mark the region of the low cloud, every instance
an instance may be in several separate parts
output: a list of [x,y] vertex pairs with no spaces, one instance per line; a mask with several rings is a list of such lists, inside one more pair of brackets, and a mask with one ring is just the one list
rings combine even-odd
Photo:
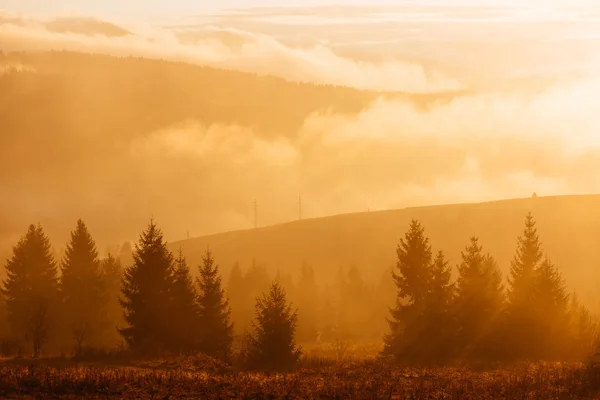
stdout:
[[[296,219],[298,194],[302,195],[304,217],[319,217],[339,213],[444,203],[471,202],[538,195],[570,194],[600,192],[600,119],[598,59],[583,58],[575,73],[570,68],[557,79],[552,76],[539,85],[497,79],[491,86],[417,107],[408,102],[379,99],[357,113],[337,113],[324,109],[306,117],[300,128],[291,132],[263,132],[258,127],[235,124],[212,124],[186,118],[184,110],[164,117],[159,125],[141,132],[126,129],[136,124],[124,99],[115,131],[99,132],[85,127],[86,115],[56,115],[57,136],[50,138],[32,131],[3,142],[0,154],[9,166],[1,171],[0,206],[10,214],[5,221],[11,241],[30,222],[40,221],[51,228],[51,234],[64,238],[78,216],[87,220],[101,244],[133,239],[151,215],[161,223],[169,240],[253,226],[253,201],[257,200],[259,226]],[[0,24],[0,41],[4,50],[35,50],[64,49],[175,60],[279,76],[293,80],[420,93],[460,89],[463,82],[436,69],[429,70],[416,62],[397,61],[367,62],[339,56],[325,44],[287,45],[271,36],[223,28],[167,29],[138,25],[126,26],[127,35],[110,36],[96,32],[54,32],[41,22],[11,20]],[[513,60],[507,57],[502,74],[542,76],[549,69],[562,72],[565,66],[536,64],[536,69],[521,70],[506,68]],[[467,46],[468,59],[459,59],[464,67],[461,76],[477,73],[484,61],[493,65],[496,59],[477,61],[476,47]],[[27,149],[32,165],[21,165],[23,149]],[[114,103],[108,88],[99,105]],[[0,70],[27,70],[28,66],[13,64]],[[72,86],[85,85],[83,75]],[[568,59],[569,63],[578,64],[578,58]]]
[[[462,84],[441,71],[428,68],[420,63],[398,60],[389,60],[376,63],[356,60],[338,55],[330,48],[323,44],[315,43],[309,46],[297,47],[286,45],[270,36],[233,29],[225,29],[213,27],[200,27],[193,41],[185,29],[176,30],[137,24],[124,28],[89,19],[77,21],[72,18],[57,20],[45,23],[34,21],[7,22],[0,24],[0,41],[4,50],[17,51],[71,50],[122,56],[137,56],[182,61],[203,65],[282,77],[294,81],[350,86],[362,89],[402,91],[412,93],[423,93],[458,90],[463,88]],[[226,41],[221,39],[226,34],[230,40]]]
[[190,121],[158,131],[132,142],[130,150],[139,164],[153,167],[144,167],[144,173],[153,179],[177,182],[167,185],[174,198],[198,199],[203,206],[197,209],[174,207],[167,198],[164,211],[171,216],[180,213],[198,221],[210,221],[215,230],[252,226],[252,200],[257,198],[261,207],[260,220],[263,225],[284,222],[295,218],[297,194],[302,193],[305,217],[317,217],[340,213],[432,204],[481,201],[514,197],[529,197],[534,191],[541,195],[573,194],[600,190],[600,182],[595,173],[600,164],[600,143],[596,134],[599,127],[594,117],[600,112],[600,107],[591,96],[598,88],[598,81],[586,81],[568,86],[558,87],[534,97],[524,94],[475,95],[464,97],[428,110],[419,110],[405,103],[379,100],[357,115],[341,115],[324,112],[309,116],[300,130],[291,137],[263,138],[259,132],[236,126],[206,126]]

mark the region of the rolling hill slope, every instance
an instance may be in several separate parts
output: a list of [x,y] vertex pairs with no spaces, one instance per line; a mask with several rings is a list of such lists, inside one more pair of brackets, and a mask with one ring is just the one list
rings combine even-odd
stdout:
[[454,266],[458,263],[461,251],[471,236],[478,236],[484,249],[496,257],[503,272],[508,271],[518,237],[522,233],[525,214],[532,212],[538,223],[538,230],[546,253],[556,262],[566,278],[569,289],[577,289],[579,295],[593,307],[596,300],[600,254],[600,195],[545,197],[508,200],[476,204],[458,204],[343,215],[294,222],[251,230],[232,232],[197,238],[170,244],[174,249],[181,247],[193,266],[198,263],[203,252],[210,246],[222,268],[226,278],[232,265],[238,260],[243,269],[251,265],[253,259],[264,265],[274,274],[278,270],[296,275],[301,264],[306,261],[314,266],[318,277],[325,280],[333,280],[340,267],[358,266],[367,280],[377,281],[395,261],[395,250],[399,240],[406,230],[411,219],[421,219],[435,251],[444,249]]

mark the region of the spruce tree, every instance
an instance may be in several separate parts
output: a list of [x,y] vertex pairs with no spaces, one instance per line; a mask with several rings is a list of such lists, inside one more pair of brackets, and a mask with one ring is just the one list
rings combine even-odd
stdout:
[[107,298],[103,285],[96,246],[86,226],[82,220],[78,220],[75,230],[71,232],[71,237],[66,249],[61,265],[61,278],[60,283],[63,302],[62,316],[68,333],[72,337],[76,354],[80,352],[85,343],[100,346],[107,328],[106,311]]
[[13,335],[22,339],[32,346],[33,357],[39,357],[52,332],[56,315],[59,296],[58,271],[51,250],[50,241],[43,231],[42,227],[31,225],[27,232],[13,248],[13,254],[6,264],[6,278],[3,282],[2,292],[5,297],[9,324]]
[[289,370],[295,368],[301,353],[301,348],[295,344],[295,336],[298,314],[287,301],[286,294],[278,282],[274,282],[271,286],[268,293],[257,299],[256,304],[256,318],[253,322],[253,330],[249,337],[249,345],[248,364],[252,368],[271,370]]
[[535,326],[534,334],[536,341],[531,344],[531,355],[537,359],[559,359],[566,353],[565,349],[568,341],[568,314],[569,298],[563,278],[554,264],[546,257],[536,272],[534,291],[534,312],[532,316]]
[[426,333],[422,336],[423,341],[427,343],[424,347],[429,346],[428,353],[423,356],[435,360],[443,360],[451,357],[455,336],[452,309],[455,291],[455,286],[451,281],[451,268],[442,251],[439,251],[434,259],[431,270],[430,283],[430,288],[425,315],[425,319],[429,322],[426,328]]
[[420,222],[413,220],[407,232],[397,248],[397,264],[393,276],[397,289],[396,306],[391,310],[391,318],[388,320],[390,331],[385,337],[384,354],[404,358],[419,358],[423,353],[424,349],[418,344],[421,340],[424,329],[430,322],[425,320],[425,316],[430,286],[432,255],[431,247]]
[[172,349],[174,344],[171,333],[172,315],[173,269],[173,256],[167,248],[162,233],[152,220],[146,229],[141,235],[133,253],[133,265],[125,269],[122,281],[122,295],[120,303],[124,310],[124,315],[127,326],[118,330],[133,352],[138,355],[148,356],[161,354]]
[[226,360],[230,358],[233,339],[233,326],[230,320],[231,311],[224,291],[221,284],[221,279],[218,266],[215,262],[210,251],[207,251],[203,258],[203,262],[200,268],[200,275],[197,279],[197,285],[199,289],[198,300],[200,335],[200,341],[201,349],[205,354]]
[[536,330],[534,318],[535,312],[533,298],[535,290],[536,271],[542,262],[543,254],[536,227],[536,223],[531,213],[526,216],[524,234],[518,238],[516,253],[512,261],[508,279],[508,298],[506,328],[505,334],[512,357],[529,356],[529,351],[536,342]]
[[495,330],[495,324],[499,321],[503,308],[504,295],[502,284],[502,278],[495,261],[490,255],[484,255],[482,248],[479,244],[478,238],[472,237],[469,244],[461,254],[461,262],[458,268],[459,276],[457,282],[457,296],[455,304],[455,309],[457,328],[457,347],[460,351],[460,356],[464,357],[487,358],[491,352],[496,350],[491,347],[493,336],[491,335]]
[[174,346],[175,351],[182,353],[189,353],[198,350],[198,319],[197,294],[191,274],[185,258],[180,248],[178,256],[175,262],[172,299],[172,314],[173,324],[171,328],[173,338],[175,339]]
[[109,345],[113,347],[120,343],[121,337],[117,330],[124,325],[125,321],[123,317],[122,309],[119,303],[119,297],[121,293],[121,282],[123,275],[123,269],[120,260],[116,258],[110,253],[100,262],[101,268],[101,276],[107,300],[106,309],[106,315],[108,323],[108,328],[106,340]]

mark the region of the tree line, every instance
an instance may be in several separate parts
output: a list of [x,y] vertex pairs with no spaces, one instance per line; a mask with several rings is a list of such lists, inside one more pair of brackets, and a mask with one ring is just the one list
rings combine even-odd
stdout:
[[[135,245],[128,265],[123,269],[119,258],[112,255],[100,260],[94,241],[81,219],[72,233],[64,255],[58,262],[54,259],[49,240],[41,226],[32,226],[14,247],[12,256],[6,261],[7,278],[3,281],[2,292],[10,331],[22,353],[26,347],[37,358],[47,346],[53,349],[70,347],[76,356],[86,349],[121,341],[122,347],[136,356],[158,357],[170,354],[203,353],[216,358],[230,361],[234,352],[234,331],[240,336],[240,345],[236,352],[248,367],[280,369],[293,366],[301,355],[296,341],[334,340],[344,333],[351,339],[354,332],[367,332],[365,326],[386,322],[385,315],[364,304],[380,290],[370,290],[355,267],[339,274],[336,284],[321,289],[315,280],[315,271],[308,264],[303,266],[296,285],[288,275],[280,274],[272,281],[264,267],[256,263],[243,275],[239,265],[233,266],[226,289],[212,253],[207,250],[194,277],[181,250],[175,256],[168,248],[159,228],[152,220]],[[559,270],[543,252],[533,217],[528,214],[523,234],[519,237],[506,286],[494,257],[484,251],[477,238],[472,238],[462,252],[456,278],[443,252],[434,253],[422,225],[414,220],[397,248],[397,263],[391,275],[381,282],[396,289],[396,302],[390,310],[382,354],[407,362],[448,362],[453,360],[580,359],[592,351],[596,343],[597,325],[591,314],[567,289]],[[375,308],[386,310],[377,300]]]
[[404,360],[434,362],[453,360],[513,360],[517,359],[540,360],[582,359],[593,351],[597,343],[597,323],[590,313],[578,300],[576,294],[568,295],[565,282],[557,267],[543,251],[533,215],[527,214],[523,234],[518,238],[516,251],[511,262],[506,287],[503,283],[502,275],[493,256],[485,252],[477,237],[472,237],[462,252],[456,280],[452,281],[452,270],[442,251],[435,254],[422,226],[418,221],[413,221],[397,249],[397,263],[393,276],[397,289],[397,301],[391,312],[383,353]]
[[[12,256],[6,263],[7,278],[3,282],[2,289],[10,331],[19,341],[18,346],[29,346],[33,357],[39,357],[49,341],[54,340],[54,345],[64,345],[69,337],[76,356],[87,346],[97,346],[108,335],[118,332],[133,355],[144,357],[159,357],[172,354],[186,354],[201,353],[224,360],[230,360],[233,337],[233,328],[230,318],[231,310],[222,285],[218,267],[210,251],[207,251],[199,268],[199,275],[194,281],[182,251],[175,257],[168,249],[160,230],[152,220],[134,248],[132,264],[124,269],[113,255],[99,261],[95,244],[83,221],[79,220],[72,234],[63,258],[57,265],[52,254],[50,242],[41,226],[31,225],[28,231],[14,247]],[[297,313],[288,302],[285,292],[278,282],[273,282],[266,293],[255,300],[256,316],[251,329],[245,337],[245,361],[249,367],[281,369],[294,364],[300,355],[300,349],[295,342]],[[123,319],[117,323],[109,317],[118,305]]]

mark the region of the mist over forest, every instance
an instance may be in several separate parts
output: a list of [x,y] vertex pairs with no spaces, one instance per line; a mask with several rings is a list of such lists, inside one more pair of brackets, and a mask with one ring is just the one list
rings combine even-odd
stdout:
[[595,398],[600,392],[600,313],[598,262],[600,258],[600,129],[598,122],[600,79],[600,8],[591,2],[462,4],[418,3],[332,5],[326,0],[302,7],[266,6],[204,8],[173,0],[172,11],[152,2],[139,11],[135,1],[119,10],[109,0],[102,7],[84,3],[68,12],[9,0],[0,6],[0,261],[0,397],[21,394],[131,397],[160,396],[252,397],[297,398],[464,398],[563,398]]

